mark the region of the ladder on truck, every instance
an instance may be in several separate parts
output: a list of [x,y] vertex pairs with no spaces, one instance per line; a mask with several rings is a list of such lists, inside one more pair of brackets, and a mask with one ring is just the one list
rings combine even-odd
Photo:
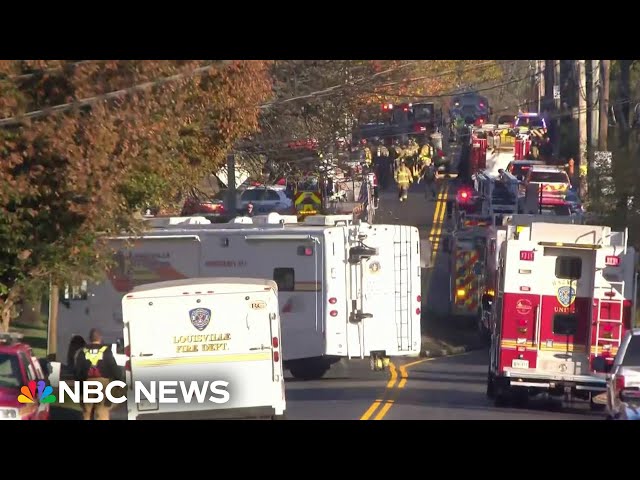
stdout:
[[[604,293],[605,299],[599,298],[596,317],[596,324],[595,343],[593,342],[595,349],[595,357],[605,350],[604,346],[600,346],[600,341],[609,342],[614,347],[620,347],[622,341],[623,333],[624,303],[625,281],[610,281],[608,287],[595,287],[601,289],[608,289],[609,291]],[[603,306],[603,302],[606,302],[610,310],[612,305],[619,305],[619,313],[620,317],[615,319],[602,319],[601,314]],[[612,326],[612,329],[617,326],[618,336],[614,338],[601,337],[601,324],[607,324]],[[616,287],[620,287],[619,292],[622,298],[615,298]]]
[[398,351],[408,351],[410,348],[411,330],[410,313],[409,309],[410,301],[409,296],[412,289],[411,280],[411,273],[409,268],[410,238],[404,238],[403,232],[404,230],[401,226],[397,226],[396,231],[400,239],[394,239],[394,251],[395,293],[394,298]]
[[[612,346],[620,347],[623,335],[623,327],[625,291],[625,281],[610,281],[608,286],[596,287],[605,290],[604,297],[609,297],[603,301],[611,305],[619,305],[620,319],[601,319],[602,304],[603,300],[601,298],[598,303],[598,309],[596,318],[595,355],[598,355],[600,347],[599,342],[604,341],[616,344]],[[621,254],[626,255],[628,246],[628,228],[626,228],[622,232],[613,232],[610,236],[610,245],[623,248]],[[617,338],[608,338],[600,337],[600,329],[601,323],[606,323],[614,326],[618,326],[618,334]],[[621,298],[615,299],[617,289]]]

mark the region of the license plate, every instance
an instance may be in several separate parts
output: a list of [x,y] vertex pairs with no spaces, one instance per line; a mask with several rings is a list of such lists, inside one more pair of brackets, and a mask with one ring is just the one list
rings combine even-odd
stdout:
[[529,361],[527,360],[515,359],[513,360],[512,361],[512,368],[527,369],[529,368]]

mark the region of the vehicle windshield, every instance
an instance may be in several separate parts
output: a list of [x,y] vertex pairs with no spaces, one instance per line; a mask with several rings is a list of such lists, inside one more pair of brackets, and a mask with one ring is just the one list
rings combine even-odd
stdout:
[[498,119],[498,124],[506,124],[513,123],[514,121],[514,116],[506,115],[508,116],[500,116]]
[[513,175],[517,177],[526,175],[527,172],[531,169],[531,165],[527,164],[522,164],[512,163],[509,169],[509,172]]
[[567,174],[563,172],[554,172],[539,171],[535,172],[532,172],[530,178],[530,182],[537,183],[569,183],[569,180]]
[[633,335],[631,338],[626,350],[621,365],[627,367],[640,367],[640,335]]
[[258,189],[253,189],[247,190],[243,192],[241,197],[241,201],[268,201],[279,200],[278,194],[274,190],[268,189],[260,188]]
[[6,354],[0,354],[0,387],[11,388],[16,388],[20,387],[22,383],[21,378],[19,362],[16,355]]
[[417,121],[425,121],[432,120],[434,116],[434,105],[421,104],[419,105],[414,105],[412,109],[413,119]]
[[525,126],[531,128],[545,128],[544,120],[540,117],[518,117],[516,124],[516,126]]

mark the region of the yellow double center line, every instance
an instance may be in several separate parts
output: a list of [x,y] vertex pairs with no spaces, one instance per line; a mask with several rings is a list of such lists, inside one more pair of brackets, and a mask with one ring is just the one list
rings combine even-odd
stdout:
[[[424,359],[397,366],[391,361],[389,365],[390,378],[388,382],[381,398],[375,400],[361,417],[360,420],[382,420],[387,414],[394,404],[400,391],[405,388],[409,375],[407,369],[411,367],[433,359]],[[435,263],[436,256],[438,249],[440,234],[441,236],[446,210],[446,204],[448,193],[448,182],[445,180],[440,188],[435,208],[432,226],[429,238],[432,243],[432,264]]]

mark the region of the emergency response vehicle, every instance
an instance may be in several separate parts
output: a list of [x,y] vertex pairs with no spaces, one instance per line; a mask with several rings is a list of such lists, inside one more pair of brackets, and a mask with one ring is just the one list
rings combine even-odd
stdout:
[[473,317],[475,319],[481,315],[481,300],[484,292],[485,278],[487,274],[486,266],[487,244],[490,237],[495,219],[490,217],[474,216],[465,216],[459,228],[453,231],[451,237],[445,238],[445,250],[450,254],[449,303],[449,313],[452,315]]
[[[53,393],[49,384],[48,377],[50,370],[46,359],[37,359],[33,354],[32,348],[23,341],[23,334],[11,333],[0,333],[0,420],[50,420],[50,403],[46,402],[47,393]],[[21,402],[19,397],[25,395],[25,389],[28,393],[26,403]]]
[[[128,420],[157,419],[282,418],[286,409],[284,375],[281,356],[281,334],[277,284],[271,280],[247,278],[201,278],[154,283],[136,287],[122,298],[125,351],[128,358],[126,372],[128,391]],[[140,403],[136,403],[134,385],[138,381],[151,391],[151,384],[162,380],[185,382],[187,388],[197,387],[206,392],[201,401],[186,402],[179,395],[176,403],[153,402],[141,397]],[[214,393],[209,382],[227,382],[227,403],[216,403],[208,400]]]
[[117,252],[118,264],[109,274],[107,281],[88,285],[84,295],[60,307],[58,333],[59,352],[64,350],[74,338],[83,335],[89,323],[102,329],[105,340],[116,341],[122,329],[121,296],[135,286],[159,281],[201,277],[256,277],[273,279],[278,285],[282,324],[282,354],[285,367],[297,378],[321,378],[339,358],[370,358],[374,371],[389,365],[389,356],[414,356],[420,353],[421,277],[421,244],[417,228],[411,226],[355,223],[352,216],[308,216],[302,224],[293,216],[283,216],[273,213],[267,216],[241,217],[227,224],[178,224],[166,219],[156,219],[160,228],[147,231],[142,236],[112,238],[111,243]]
[[525,399],[531,394],[544,393],[554,396],[564,395],[590,400],[592,408],[599,408],[592,398],[607,389],[605,377],[595,372],[594,359],[601,356],[611,363],[619,347],[624,333],[630,329],[635,306],[636,278],[635,274],[636,252],[627,245],[627,232],[613,232],[610,227],[534,222],[527,226],[509,226],[507,236],[500,249],[497,292],[493,312],[494,317],[487,387],[487,395],[499,404]]
[[524,226],[531,225],[534,221],[551,223],[572,224],[579,224],[577,217],[573,216],[546,214],[516,214],[512,215],[503,215],[499,223],[496,218],[495,226],[487,226],[486,261],[486,273],[484,277],[485,284],[484,284],[479,327],[480,333],[490,341],[491,336],[493,319],[492,314],[493,306],[495,299],[495,293],[498,288],[498,276],[499,256],[503,242],[507,239],[507,226],[513,226],[520,229]]
[[538,189],[539,199],[540,205],[545,208],[560,206],[565,205],[565,195],[571,187],[570,179],[566,171],[562,168],[547,166],[534,166],[527,171],[523,185],[523,189],[530,185],[536,185]]

